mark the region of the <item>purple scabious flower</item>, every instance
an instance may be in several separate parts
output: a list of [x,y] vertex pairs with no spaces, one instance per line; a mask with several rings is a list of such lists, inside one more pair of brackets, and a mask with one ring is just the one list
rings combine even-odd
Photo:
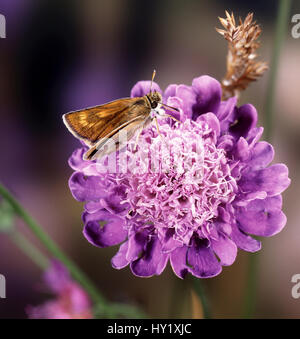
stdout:
[[52,261],[51,267],[45,272],[44,279],[46,285],[55,296],[55,298],[39,306],[31,306],[27,307],[27,313],[30,319],[88,319],[92,318],[92,313],[91,309],[92,307],[90,299],[84,290],[75,282],[71,278],[65,267],[59,261]]
[[[273,146],[266,142],[259,141],[264,129],[257,126],[257,111],[251,104],[236,107],[236,96],[222,102],[220,82],[208,76],[202,76],[194,79],[191,86],[170,84],[163,94],[163,102],[179,109],[179,112],[166,111],[182,123],[175,122],[169,118],[159,119],[159,134],[154,123],[143,130],[136,149],[134,138],[129,141],[126,148],[115,155],[118,163],[114,171],[105,171],[105,167],[110,161],[110,155],[101,163],[81,160],[87,147],[77,148],[68,162],[75,171],[68,182],[75,200],[86,202],[83,215],[84,235],[90,243],[101,248],[120,244],[119,250],[112,259],[112,267],[119,269],[128,265],[135,276],[148,277],[161,274],[169,261],[175,274],[182,279],[188,273],[200,278],[214,277],[220,273],[223,265],[231,265],[235,260],[238,248],[250,252],[255,252],[261,249],[261,242],[252,236],[271,236],[281,231],[286,223],[286,217],[282,211],[282,193],[290,184],[287,167],[283,164],[269,165],[274,155]],[[131,90],[131,97],[143,96],[149,92],[150,81],[140,81]],[[153,83],[153,89],[162,93],[158,85]]]

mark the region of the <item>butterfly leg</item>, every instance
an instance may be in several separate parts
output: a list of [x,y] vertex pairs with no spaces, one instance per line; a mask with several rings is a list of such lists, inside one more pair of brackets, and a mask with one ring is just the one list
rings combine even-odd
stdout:
[[139,139],[141,134],[143,130],[143,126],[144,127],[143,125],[138,131],[136,140],[134,148],[134,151],[138,150],[137,149]]
[[158,121],[156,115],[154,118],[156,126],[158,133],[163,140],[163,137],[159,129]]
[[164,115],[160,115],[160,117],[166,117],[170,118],[179,123],[183,123],[182,122],[171,115],[167,114],[162,114]]
[[159,129],[158,121],[156,115],[154,118],[156,125],[157,130],[159,135],[162,139],[166,146],[168,147],[168,145],[165,139],[161,133]]

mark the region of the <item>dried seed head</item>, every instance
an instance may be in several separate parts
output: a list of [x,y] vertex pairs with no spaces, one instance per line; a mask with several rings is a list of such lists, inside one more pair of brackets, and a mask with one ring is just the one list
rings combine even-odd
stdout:
[[257,56],[256,51],[259,48],[260,44],[257,40],[261,33],[261,28],[253,19],[253,13],[249,13],[243,22],[240,17],[238,26],[236,23],[233,13],[231,15],[226,11],[226,18],[219,18],[220,22],[225,29],[216,28],[217,32],[221,34],[228,42],[227,68],[227,72],[222,82],[223,94],[223,99],[226,99],[232,96],[239,96],[240,92],[246,89],[251,82],[256,81],[268,68],[267,63],[256,60]]

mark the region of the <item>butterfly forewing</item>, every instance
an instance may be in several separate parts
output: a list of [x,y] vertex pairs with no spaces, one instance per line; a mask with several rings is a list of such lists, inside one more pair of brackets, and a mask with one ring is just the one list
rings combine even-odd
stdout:
[[113,101],[106,104],[68,113],[63,116],[64,122],[73,135],[84,141],[90,146],[95,145],[101,138],[106,138],[122,126],[127,126],[129,121],[137,119],[134,118],[141,118],[141,121],[146,119],[149,114],[151,109],[146,98],[142,97],[138,98],[126,98]]

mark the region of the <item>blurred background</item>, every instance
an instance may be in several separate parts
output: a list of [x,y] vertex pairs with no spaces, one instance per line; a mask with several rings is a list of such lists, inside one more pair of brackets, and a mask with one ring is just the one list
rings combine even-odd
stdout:
[[[131,88],[139,80],[150,79],[153,68],[157,70],[156,80],[163,90],[170,83],[191,84],[193,78],[206,74],[221,80],[225,73],[227,46],[225,41],[214,29],[220,26],[216,17],[223,16],[226,9],[243,18],[250,11],[263,29],[260,53],[261,59],[270,62],[278,1],[270,0],[233,1],[167,0],[162,1],[120,0],[105,1],[93,0],[78,1],[56,0],[0,0],[0,13],[6,16],[6,39],[0,39],[0,97],[1,127],[0,138],[1,152],[0,179],[47,231],[90,277],[109,300],[139,305],[151,318],[190,317],[189,307],[174,305],[174,296],[186,305],[191,293],[169,268],[159,277],[144,279],[134,277],[128,268],[118,271],[111,268],[110,259],[118,248],[99,249],[89,244],[82,235],[82,204],[74,200],[68,188],[68,179],[72,172],[67,163],[68,158],[79,143],[66,129],[61,119],[62,113],[103,103],[118,98],[129,96]],[[279,74],[276,90],[276,108],[272,143],[275,144],[276,156],[275,161],[286,163],[290,170],[291,185],[284,194],[284,209],[289,221],[281,234],[263,240],[263,247],[259,254],[258,301],[256,317],[300,318],[300,301],[291,297],[291,276],[300,272],[300,211],[299,207],[300,177],[300,95],[300,40],[291,37],[291,16],[300,12],[300,1],[293,1],[293,8],[289,18],[287,35],[281,55]],[[36,305],[49,298],[39,289],[42,273],[5,235],[0,234],[0,273],[5,275],[7,283],[7,299],[0,299],[0,318],[25,318],[26,305]],[[246,272],[250,254],[239,251],[236,262],[230,267],[225,267],[221,275],[204,282],[210,297],[214,318],[240,317],[246,283]],[[261,124],[263,123],[266,88],[269,73],[267,71],[261,80],[253,84],[242,94],[239,104],[249,102],[257,107]],[[32,239],[22,223],[18,222],[17,227]]]

